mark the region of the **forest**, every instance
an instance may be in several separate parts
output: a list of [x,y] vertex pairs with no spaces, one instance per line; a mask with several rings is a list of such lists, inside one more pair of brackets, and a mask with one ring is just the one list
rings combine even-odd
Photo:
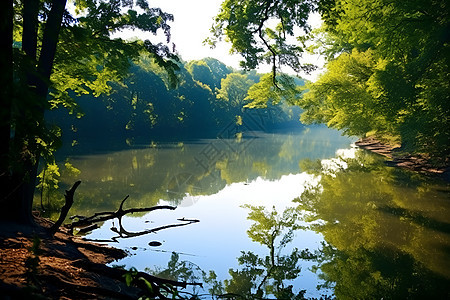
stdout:
[[[227,66],[215,57],[184,62],[171,40],[171,24],[177,21],[171,13],[152,6],[151,0],[3,0],[0,5],[0,83],[0,223],[39,227],[33,214],[33,198],[45,180],[42,170],[55,165],[58,150],[88,152],[95,141],[104,150],[139,145],[151,145],[155,140],[176,142],[196,138],[214,138],[225,128],[233,126],[233,138],[241,140],[244,132],[257,131],[272,132],[288,128],[304,128],[311,124],[323,124],[350,137],[373,137],[387,145],[394,145],[400,154],[419,157],[431,165],[443,169],[448,179],[450,152],[450,2],[443,0],[223,0],[204,43],[212,49],[224,41],[242,58],[239,71]],[[302,75],[315,71],[319,67],[302,60],[307,52],[326,58],[323,71],[314,82],[303,79]],[[121,38],[114,34],[129,29],[162,36],[164,42]],[[320,14],[322,27],[313,29],[308,22],[310,14]],[[328,193],[337,183],[324,176],[325,193],[321,196],[332,198]],[[287,288],[270,287],[281,297],[295,295]],[[65,220],[70,200],[79,184],[75,184],[66,196],[67,211],[59,217]],[[318,205],[326,205],[316,198],[317,190],[303,196]],[[264,75],[255,71],[263,64],[271,67]],[[58,231],[59,224],[51,226],[50,237]],[[338,277],[333,270],[327,274],[329,281]],[[251,206],[253,214],[263,214],[262,209]],[[342,253],[333,248],[335,260]],[[243,254],[242,261],[256,259]],[[257,295],[262,296],[261,284],[257,289]],[[346,294],[338,284],[337,293]],[[314,209],[303,202],[303,209]],[[299,292],[296,299],[303,299]]]
[[[47,122],[60,128],[62,133],[62,141],[69,145],[94,148],[100,144],[114,148],[114,143],[124,144],[137,142],[148,143],[153,140],[177,141],[196,137],[215,138],[220,131],[230,125],[237,126],[237,132],[248,130],[268,131],[291,127],[299,128],[303,126],[298,121],[301,110],[298,106],[293,105],[284,100],[276,102],[271,100],[262,108],[252,110],[245,106],[251,102],[246,98],[250,87],[259,82],[263,75],[252,72],[237,72],[214,58],[206,58],[201,60],[184,63],[180,62],[177,74],[179,82],[176,87],[171,88],[169,82],[165,81],[164,71],[151,60],[141,60],[138,64],[130,66],[130,75],[121,85],[113,84],[111,93],[95,97],[89,94],[77,97],[77,110],[69,115],[64,108],[50,110],[46,115]],[[265,119],[264,126],[250,128],[244,124],[251,124],[251,118]],[[297,78],[293,78],[298,86],[304,86],[304,80]]]

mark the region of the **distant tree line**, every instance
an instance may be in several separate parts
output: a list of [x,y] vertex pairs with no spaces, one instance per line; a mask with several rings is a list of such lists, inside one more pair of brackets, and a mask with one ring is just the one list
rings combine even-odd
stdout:
[[[92,94],[76,97],[77,111],[68,117],[65,107],[49,111],[46,116],[47,121],[62,128],[64,142],[76,145],[85,141],[89,143],[104,143],[108,141],[123,143],[127,140],[138,139],[142,140],[179,139],[197,137],[216,137],[219,132],[229,126],[236,126],[238,131],[265,131],[301,125],[299,121],[300,108],[289,104],[287,100],[264,104],[257,113],[250,116],[247,112],[252,101],[249,97],[249,89],[260,81],[262,75],[255,72],[239,72],[212,58],[179,63],[178,82],[176,86],[171,87],[165,70],[160,67],[151,59],[144,58],[130,67],[130,76],[121,83],[112,83],[110,93],[96,97]],[[303,85],[305,81],[296,78],[296,84]]]

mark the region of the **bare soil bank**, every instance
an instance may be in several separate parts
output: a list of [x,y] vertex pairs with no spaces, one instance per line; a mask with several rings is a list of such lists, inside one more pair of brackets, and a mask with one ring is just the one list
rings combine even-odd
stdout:
[[389,159],[385,162],[389,166],[404,168],[413,171],[428,175],[440,177],[448,181],[450,180],[450,167],[447,163],[445,166],[434,166],[425,155],[413,155],[402,153],[400,150],[400,145],[394,145],[394,146],[385,144],[373,137],[367,137],[359,140],[354,144],[360,148],[365,149],[384,156]]
[[[36,218],[37,227],[23,227],[12,224],[0,224],[0,299],[137,299],[143,291],[135,287],[128,287],[123,277],[124,270],[107,267],[105,264],[127,256],[124,251],[84,241],[61,230],[52,237],[45,230],[51,226],[51,222],[41,218]],[[30,250],[36,237],[41,241],[37,255]]]

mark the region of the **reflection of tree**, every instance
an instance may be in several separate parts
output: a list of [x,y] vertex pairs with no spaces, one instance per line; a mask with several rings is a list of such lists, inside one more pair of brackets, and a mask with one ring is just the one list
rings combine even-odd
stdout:
[[188,194],[191,195],[196,195],[201,193],[201,188],[196,186],[197,179],[194,175],[190,173],[184,172],[185,173],[180,173],[171,178],[167,186],[167,192],[169,199],[173,201],[177,204]]
[[246,299],[261,298],[269,295],[273,295],[278,299],[304,299],[303,295],[306,291],[300,291],[297,295],[293,291],[293,286],[284,284],[286,280],[293,280],[297,278],[301,270],[298,263],[301,258],[310,256],[308,251],[300,251],[295,247],[290,254],[286,255],[281,254],[282,250],[292,241],[294,231],[301,228],[297,223],[297,214],[294,208],[287,208],[281,215],[274,209],[269,212],[263,206],[258,207],[246,205],[251,211],[247,218],[256,222],[247,231],[249,236],[252,240],[268,247],[270,253],[263,258],[249,251],[243,253],[238,259],[239,264],[244,267],[240,270],[230,270],[231,279],[225,281],[225,286],[227,293],[240,295]]
[[[223,287],[221,282],[217,280],[217,277],[214,271],[210,271],[208,274],[197,265],[188,261],[180,260],[179,254],[173,251],[166,268],[157,268],[153,270],[149,268],[144,269],[150,274],[152,274],[159,278],[176,282],[184,282],[193,288],[189,291],[183,290],[178,290],[175,286],[164,295],[168,296],[172,296],[172,299],[201,299],[202,296],[206,296],[209,298],[217,296],[223,294]],[[209,288],[209,295],[203,295],[199,294],[200,291],[198,287],[203,288],[203,284],[199,283],[203,281]]]
[[320,256],[321,263],[320,268],[323,273],[319,276],[326,281],[325,286],[330,287],[334,286],[334,292],[338,299],[449,299],[450,293],[448,288],[449,280],[427,269],[423,264],[418,262],[409,254],[393,249],[382,248],[368,249],[360,248],[356,250],[342,251],[326,245]]
[[[180,260],[179,254],[173,252],[166,268],[157,268],[156,270],[146,269],[147,272],[161,278],[173,281],[180,281],[189,283],[193,286],[192,290],[186,291],[170,290],[169,293],[178,296],[174,299],[203,299],[203,297],[217,299],[267,299],[272,296],[278,299],[305,299],[306,290],[294,291],[293,285],[288,283],[298,277],[301,271],[299,264],[300,259],[314,259],[318,258],[307,249],[303,250],[294,249],[288,254],[281,253],[292,240],[295,231],[304,227],[298,224],[297,208],[287,208],[280,214],[273,208],[270,212],[261,206],[244,205],[251,210],[247,218],[255,222],[247,232],[251,239],[267,247],[269,251],[268,255],[262,257],[250,251],[242,251],[242,255],[237,259],[241,269],[229,269],[231,277],[223,282],[219,281],[214,271],[205,272],[198,266],[192,262]],[[204,282],[204,287],[208,287],[208,294],[200,294],[197,282]],[[321,299],[328,300],[330,296],[322,295]]]
[[[158,268],[154,270],[146,268],[146,272],[147,272],[156,276],[159,278],[162,278],[170,280],[191,283],[200,282],[204,276],[204,271],[202,270],[196,265],[191,262],[187,261],[180,261],[179,256],[176,252],[173,252],[169,261],[166,269]],[[197,286],[193,285],[193,294],[198,294]]]
[[[384,167],[375,157],[364,152],[359,152],[355,159],[346,159],[346,169],[331,170],[323,167],[319,185],[308,187],[298,200],[299,209],[304,209],[311,212],[308,221],[319,220],[312,228],[322,234],[327,242],[332,246],[323,248],[319,256],[319,266],[322,272],[322,277],[335,287],[335,295],[341,299],[420,298],[449,298],[450,269],[448,250],[450,246],[450,239],[448,229],[450,222],[448,214],[450,207],[448,201],[448,186],[438,185],[396,169]],[[317,166],[310,163],[302,164],[313,166],[317,173]]]

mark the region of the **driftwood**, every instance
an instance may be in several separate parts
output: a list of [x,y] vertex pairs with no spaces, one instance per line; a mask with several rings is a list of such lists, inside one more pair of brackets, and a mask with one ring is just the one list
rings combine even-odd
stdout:
[[62,224],[66,218],[69,211],[74,201],[73,199],[75,191],[77,188],[81,183],[81,181],[76,181],[78,182],[75,182],[71,189],[65,192],[65,202],[64,206],[61,208],[61,213],[58,219],[55,223],[49,230],[49,232],[53,235],[57,232],[59,228]]
[[[74,216],[70,219],[78,218],[79,220],[70,224],[69,228],[72,229],[79,226],[87,227],[96,226],[98,222],[102,222],[108,220],[118,218],[119,228],[113,227],[110,229],[118,235],[106,240],[85,239],[86,241],[107,242],[118,242],[117,238],[129,238],[157,232],[161,230],[175,227],[184,226],[194,223],[199,222],[199,220],[182,218],[176,219],[184,223],[171,224],[158,227],[137,232],[130,232],[124,229],[122,222],[122,217],[128,213],[141,212],[148,212],[160,209],[166,209],[175,210],[177,207],[169,206],[157,206],[146,208],[141,208],[123,209],[123,205],[129,196],[126,196],[122,201],[117,211],[113,212],[103,212],[97,213],[90,217]],[[179,292],[173,289],[179,287],[184,289],[188,286],[198,286],[203,287],[203,284],[195,282],[190,283],[161,278],[149,274],[144,272],[136,271],[133,279],[133,283],[140,288],[147,291],[148,295],[160,299],[186,299],[184,298],[174,298]],[[119,268],[107,269],[110,276],[115,273],[118,278],[123,278],[130,272]],[[151,287],[150,291],[147,285],[138,279],[144,279]],[[104,265],[98,265],[99,271],[104,270]],[[170,298],[165,296],[164,294],[170,295]]]
[[129,195],[127,195],[122,201],[117,211],[111,212],[104,212],[96,213],[89,217],[77,216],[72,216],[71,219],[79,218],[78,220],[67,226],[72,232],[74,228],[80,227],[82,232],[87,232],[91,228],[93,229],[98,228],[96,223],[118,218],[119,228],[113,227],[110,230],[118,234],[110,239],[106,240],[90,239],[85,240],[100,242],[118,242],[118,238],[129,238],[157,232],[158,231],[170,228],[184,226],[200,221],[196,219],[190,219],[180,218],[176,220],[183,222],[183,223],[170,224],[150,229],[143,230],[138,232],[130,232],[125,229],[122,224],[122,217],[127,214],[131,214],[137,212],[150,212],[155,210],[164,209],[175,210],[176,207],[167,205],[142,208],[123,209],[124,202],[128,199]]
[[72,219],[78,218],[78,221],[73,222],[73,223],[67,226],[70,228],[79,227],[83,227],[91,225],[95,223],[101,222],[112,219],[116,218],[120,218],[127,214],[131,214],[137,212],[148,212],[160,209],[165,209],[174,210],[177,208],[173,206],[156,206],[152,207],[140,208],[123,209],[123,205],[125,201],[129,198],[128,194],[122,201],[120,205],[118,210],[113,212],[104,212],[96,213],[89,217],[87,217],[76,215],[69,218]]
[[109,228],[114,232],[119,235],[113,237],[109,239],[89,239],[85,238],[84,240],[88,241],[101,242],[118,242],[119,238],[125,239],[158,232],[158,231],[175,227],[185,226],[194,223],[200,222],[199,220],[193,219],[177,219],[186,223],[171,224],[144,230],[137,232],[130,232],[124,229],[123,224],[122,226],[121,218],[119,218],[119,230],[115,227]]
[[158,231],[170,228],[184,226],[194,223],[199,222],[199,220],[193,219],[186,219],[182,218],[177,220],[182,221],[186,223],[171,224],[158,227],[141,231],[139,232],[130,232],[124,229],[123,224],[122,226],[121,218],[119,218],[119,229],[115,228],[117,227],[112,227],[111,230],[119,234],[119,236],[111,238],[112,241],[117,241],[117,238],[127,238],[139,236],[151,233],[155,233]]

